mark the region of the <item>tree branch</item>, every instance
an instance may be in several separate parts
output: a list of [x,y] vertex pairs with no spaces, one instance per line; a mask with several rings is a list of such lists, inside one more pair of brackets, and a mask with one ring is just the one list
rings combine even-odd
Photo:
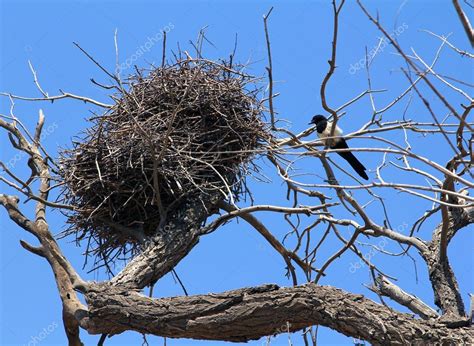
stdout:
[[404,291],[399,287],[383,276],[380,275],[376,278],[375,285],[369,287],[371,290],[379,295],[387,296],[398,303],[408,308],[412,311],[417,314],[424,319],[434,318],[438,318],[438,315],[435,310],[434,310],[422,301],[417,297]]
[[[136,292],[129,292],[117,287],[95,283],[86,294],[86,299],[90,309],[89,316],[81,321],[81,326],[93,334],[105,333],[116,334],[129,330],[166,337],[244,342],[284,331],[294,332],[315,324],[326,326],[348,336],[365,340],[377,345],[428,344],[448,342],[458,344],[469,343],[474,335],[474,330],[469,328],[450,329],[435,321],[417,320],[410,315],[396,312],[389,308],[378,304],[360,295],[352,294],[333,287],[308,284],[301,286],[281,288],[275,285],[266,285],[214,294],[156,299],[152,299]],[[281,325],[289,328],[282,329]]]
[[[429,270],[429,275],[435,298],[435,304],[440,307],[443,313],[443,318],[449,322],[464,321],[465,311],[464,305],[456,278],[447,258],[443,259],[440,254],[441,248],[440,244],[442,238],[444,221],[442,221],[433,232],[432,240],[425,251],[421,251],[420,253],[426,262]],[[445,229],[447,240],[447,245],[457,232],[457,231],[470,224],[474,223],[474,207],[468,208],[449,208],[448,223]]]
[[462,9],[460,5],[458,0],[453,0],[453,4],[460,20],[462,24],[470,43],[473,48],[474,48],[474,31],[470,23],[468,18]]
[[219,192],[209,198],[205,206],[200,198],[194,198],[190,197],[183,203],[181,207],[175,209],[171,214],[167,216],[167,223],[163,228],[152,240],[147,242],[143,251],[136,257],[119,273],[110,281],[115,285],[141,289],[156,281],[170,271],[178,264],[181,259],[185,257],[198,242],[202,232],[200,226],[211,213],[212,208],[222,196]]

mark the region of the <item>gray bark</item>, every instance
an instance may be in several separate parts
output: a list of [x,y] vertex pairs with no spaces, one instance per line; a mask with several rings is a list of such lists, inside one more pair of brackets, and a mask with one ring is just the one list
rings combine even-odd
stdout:
[[379,274],[375,281],[375,285],[369,288],[377,294],[389,297],[393,300],[402,305],[405,306],[418,315],[424,319],[437,318],[438,316],[437,312],[430,307],[422,301],[417,297],[404,291],[385,277]]
[[352,294],[333,287],[313,284],[283,288],[273,285],[241,289],[215,294],[153,299],[136,292],[122,289],[105,284],[96,284],[89,287],[86,296],[89,309],[88,316],[81,321],[81,326],[91,333],[102,333],[115,334],[129,330],[166,337],[244,342],[268,335],[290,331],[296,331],[312,325],[323,325],[351,337],[366,340],[376,345],[429,344],[467,344],[473,339],[474,329],[465,327],[451,329],[437,320],[419,320],[408,314],[400,313],[365,298],[361,295]]
[[152,240],[146,243],[143,252],[132,260],[126,267],[111,280],[112,285],[133,288],[143,288],[155,282],[174,268],[191,250],[198,242],[200,235],[202,231],[201,226],[208,216],[212,214],[210,210],[223,195],[219,192],[204,201],[202,195],[197,198],[190,198],[183,203],[170,214],[165,225]]
[[[427,251],[421,253],[428,267],[430,280],[432,285],[435,298],[435,303],[442,310],[445,320],[451,320],[456,321],[465,317],[465,310],[457,281],[453,271],[447,259],[443,260],[440,254],[440,249],[442,226],[442,221],[433,232],[433,238],[428,247]],[[474,207],[467,208],[450,208],[449,213],[449,221],[447,238],[449,242],[460,229],[474,222]]]

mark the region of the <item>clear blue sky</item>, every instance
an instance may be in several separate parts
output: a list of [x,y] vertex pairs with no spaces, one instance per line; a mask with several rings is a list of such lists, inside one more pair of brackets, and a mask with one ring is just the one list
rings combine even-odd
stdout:
[[[71,43],[76,41],[112,72],[115,62],[113,35],[117,28],[121,63],[132,61],[139,66],[160,61],[162,53],[160,41],[135,60],[133,54],[164,29],[168,29],[168,47],[175,49],[178,41],[182,48],[191,50],[188,41],[196,38],[199,30],[207,25],[207,36],[215,46],[205,45],[205,55],[209,58],[227,57],[233,48],[235,35],[238,34],[237,60],[253,62],[248,72],[263,76],[266,56],[262,16],[274,5],[270,23],[276,91],[281,94],[276,100],[276,107],[281,117],[291,121],[293,131],[303,130],[313,114],[320,112],[319,87],[327,68],[331,39],[332,17],[329,1],[147,1],[2,1],[0,9],[0,90],[27,96],[38,96],[27,62],[31,61],[37,71],[42,87],[52,95],[60,89],[108,102],[106,94],[88,81],[91,77],[100,82],[108,79]],[[20,238],[36,243],[34,239],[9,221],[5,212],[0,210],[0,345],[33,345],[33,337],[38,345],[65,345],[66,341],[61,322],[61,306],[51,271],[46,261],[23,250],[19,245]],[[231,224],[202,239],[196,248],[178,265],[177,270],[190,294],[214,292],[267,283],[292,285],[285,277],[285,264],[257,233],[243,222]],[[450,1],[401,1],[365,1],[373,12],[378,9],[382,21],[390,31],[399,29],[398,39],[406,49],[412,47],[430,61],[440,42],[418,29],[427,29],[442,35],[452,33],[451,42],[467,49],[468,43]],[[365,47],[371,49],[376,46],[380,35],[352,1],[342,10],[337,72],[329,86],[328,97],[330,105],[339,106],[368,87],[365,72],[356,65],[365,56]],[[84,120],[95,108],[76,101],[50,103],[16,103],[16,115],[29,125],[34,125],[40,107],[45,111],[50,133],[43,144],[55,155],[59,147],[67,146],[73,136],[88,125]],[[398,284],[433,305],[432,294],[423,262],[418,260],[418,282],[415,277],[413,263],[409,258],[386,257],[378,253],[372,260],[399,279]],[[393,48],[387,46],[375,58],[372,71],[374,87],[388,89],[387,93],[375,96],[379,108],[405,89],[406,82],[397,69],[404,64],[393,53]],[[465,302],[468,292],[473,292],[473,233],[471,228],[462,231],[450,246],[449,251]],[[334,263],[322,283],[365,294],[375,299],[363,285],[371,282],[366,266],[351,273],[350,267],[360,261],[348,254]],[[378,190],[387,199],[393,226],[403,233],[431,204],[399,194]],[[438,65],[439,71],[473,83],[472,66],[446,49]],[[258,203],[285,203],[285,189],[279,182],[264,184],[250,179]],[[440,163],[446,162],[450,153],[439,140],[437,146],[421,136],[410,135],[411,142],[423,154]],[[341,124],[347,132],[355,130],[369,119],[370,103],[365,99],[350,109]],[[88,268],[81,270],[83,262],[82,251],[67,239],[60,242],[65,254],[86,279],[105,279],[103,272],[87,274]],[[5,133],[0,133],[0,158],[5,161],[13,160],[19,173],[27,175],[26,160],[11,151]],[[353,340],[320,327],[319,340],[321,345],[351,345]],[[170,296],[183,294],[171,276],[166,276],[154,287],[157,296]],[[135,333],[125,333],[107,341],[107,345],[141,345],[141,336]],[[288,230],[286,224],[263,213],[261,218],[280,240]],[[423,107],[415,100],[407,116],[421,121],[430,119]],[[342,244],[330,238],[317,263],[321,265]],[[167,345],[223,345],[228,343],[169,339]],[[51,228],[57,233],[64,228],[64,218],[57,212],[49,212]],[[379,161],[381,156],[362,152],[359,156],[372,170]],[[305,160],[301,167],[304,171],[322,170],[317,160]],[[404,104],[387,113],[387,120],[400,119]],[[401,181],[410,179],[388,169],[387,180]],[[437,219],[427,223],[418,236],[427,238]],[[10,106],[7,98],[0,98],[0,112],[7,115]],[[98,336],[89,336],[82,332],[85,345],[97,344]],[[287,335],[273,339],[272,345],[288,345]],[[269,164],[261,163],[265,173],[275,176]],[[162,338],[148,337],[152,344],[162,345]],[[298,335],[292,335],[293,345],[300,345],[302,341]],[[371,199],[359,191],[356,196],[367,202]],[[379,213],[380,207],[370,206],[371,213]],[[262,346],[264,339],[249,344]],[[379,223],[383,215],[372,214]],[[1,185],[0,192],[12,192]],[[398,250],[395,246],[387,245],[387,250]],[[363,145],[363,140],[350,142]],[[400,137],[391,137],[403,143]]]

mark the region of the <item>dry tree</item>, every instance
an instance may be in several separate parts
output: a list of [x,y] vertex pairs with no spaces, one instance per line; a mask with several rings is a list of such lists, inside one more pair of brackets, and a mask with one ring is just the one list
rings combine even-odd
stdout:
[[[359,129],[345,137],[367,139],[373,146],[350,150],[380,153],[381,161],[375,171],[376,179],[365,184],[346,184],[342,178],[349,174],[337,165],[328,154],[346,149],[329,149],[318,140],[306,140],[316,130],[312,127],[298,134],[280,126],[275,110],[270,37],[267,24],[271,10],[263,19],[267,42],[269,95],[264,98],[254,79],[231,61],[211,61],[203,58],[199,48],[195,58],[178,56],[173,63],[136,71],[134,75],[124,81],[106,70],[85,52],[115,83],[112,105],[69,93],[52,96],[44,92],[32,70],[41,98],[27,98],[6,93],[12,102],[11,115],[0,115],[0,125],[8,134],[12,146],[27,155],[32,178],[23,179],[2,162],[0,180],[36,204],[34,218],[28,218],[21,209],[18,196],[0,193],[0,202],[14,223],[38,238],[39,246],[21,242],[25,249],[46,259],[54,272],[63,306],[63,322],[70,345],[81,345],[79,329],[105,337],[128,331],[167,337],[243,342],[274,334],[302,331],[305,344],[316,344],[316,326],[322,325],[349,336],[378,344],[466,344],[472,341],[473,332],[447,251],[449,243],[461,229],[474,223],[474,198],[469,195],[473,188],[473,124],[469,117],[474,104],[471,96],[436,71],[436,63],[446,45],[464,58],[473,59],[473,55],[454,46],[446,38],[433,33],[440,41],[440,48],[432,62],[427,62],[414,51],[409,55],[358,0],[360,9],[394,48],[405,65],[401,70],[407,77],[407,88],[381,109],[373,101],[378,91],[371,88],[370,65],[366,64],[368,89],[338,107],[330,105],[326,87],[336,72],[339,22],[344,3],[333,1],[333,37],[328,71],[320,86],[321,105],[335,124],[346,116],[344,111],[363,98],[370,98],[372,118]],[[146,297],[142,292],[174,268],[204,236],[239,217],[251,225],[283,259],[294,286],[265,285],[212,294],[165,298]],[[40,140],[45,118],[41,111],[35,131],[31,134],[14,113],[14,100],[52,101],[65,98],[77,99],[104,108],[103,113],[90,119],[90,127],[56,161],[45,151]],[[46,212],[48,208],[61,210],[67,217],[69,226],[62,235],[85,241],[86,255],[95,256],[97,265],[109,268],[120,256],[130,259],[123,270],[104,282],[84,281],[63,254],[49,227]],[[389,275],[363,255],[362,246],[368,246],[385,255],[408,256],[415,252],[424,263],[438,310],[395,284]],[[353,191],[364,191],[385,210],[384,200],[376,193],[381,189],[399,191],[433,203],[433,207],[414,222],[408,234],[392,227],[388,215],[381,224]],[[370,289],[379,296],[381,304],[361,295],[318,283],[335,261],[349,251],[369,268],[372,279]],[[287,189],[287,205],[260,205],[252,203],[240,208],[237,202],[249,193],[244,176],[258,169],[252,160],[259,155],[270,163]],[[428,134],[436,141],[445,141],[454,152],[448,163],[433,161],[411,148],[408,132]],[[404,118],[388,122],[383,116],[410,93],[419,98],[434,121],[428,123]],[[292,238],[292,248],[276,237],[255,214],[260,211],[281,215],[289,230],[285,238]],[[310,183],[301,180],[296,166],[301,157],[320,162],[325,177]],[[426,184],[406,183],[385,179],[384,173],[388,164],[407,174],[425,179]],[[328,236],[335,236],[342,244],[329,258],[319,258]],[[439,215],[441,220],[428,237],[422,238],[415,233],[433,215]],[[452,122],[441,121],[428,101],[426,93],[437,98]],[[400,254],[390,253],[369,242],[380,237],[401,247]],[[455,105],[445,94],[445,90],[453,90],[467,101],[465,105]],[[402,305],[412,313],[403,313],[385,303],[384,296]],[[405,136],[401,143],[383,135],[400,130]],[[473,31],[461,10],[461,18],[469,36]],[[340,229],[344,226],[352,230],[349,239]],[[60,192],[54,201],[49,194],[58,188]],[[37,191],[30,184],[32,180],[40,182]],[[85,306],[78,296],[85,296]]]

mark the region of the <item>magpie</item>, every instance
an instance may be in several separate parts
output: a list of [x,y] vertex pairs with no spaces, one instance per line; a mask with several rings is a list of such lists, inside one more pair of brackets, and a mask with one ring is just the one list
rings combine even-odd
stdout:
[[[326,137],[331,137],[332,126],[332,122],[327,120],[326,116],[320,115],[315,115],[312,119],[309,125],[316,124],[316,130],[324,145],[329,144],[329,148],[334,149],[345,149],[349,148],[344,138],[342,137],[343,131],[336,125],[334,132],[333,138],[330,139],[328,144],[326,141]],[[352,167],[363,179],[368,180],[368,177],[366,173],[366,169],[358,159],[354,156],[352,152],[348,151],[338,152],[338,154],[348,162]]]

